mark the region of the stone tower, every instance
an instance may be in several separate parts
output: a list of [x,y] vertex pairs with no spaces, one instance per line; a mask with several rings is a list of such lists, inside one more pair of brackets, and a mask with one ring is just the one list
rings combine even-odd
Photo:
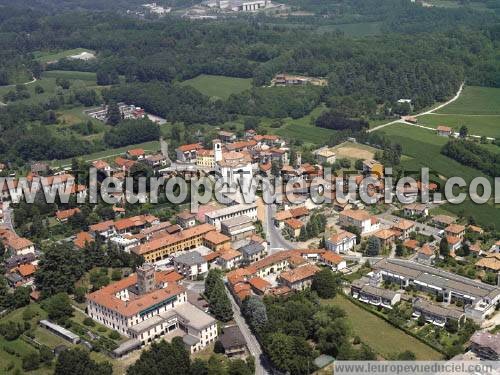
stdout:
[[137,274],[137,285],[139,294],[143,294],[148,293],[154,290],[155,286],[155,268],[154,264],[148,263],[144,263],[142,267],[137,268],[136,272]]

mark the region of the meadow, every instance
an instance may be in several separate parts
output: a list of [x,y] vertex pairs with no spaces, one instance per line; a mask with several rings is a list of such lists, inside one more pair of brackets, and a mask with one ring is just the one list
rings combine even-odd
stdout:
[[363,342],[385,358],[389,358],[395,354],[408,350],[414,352],[417,360],[437,360],[442,359],[442,354],[401,330],[391,325],[382,319],[356,305],[344,296],[338,295],[335,299],[323,301],[326,303],[332,304],[341,308],[346,312],[348,321],[355,335],[359,336]]
[[483,115],[479,116],[463,115],[433,114],[422,116],[418,118],[420,125],[436,128],[440,125],[449,126],[458,132],[461,126],[465,125],[468,128],[469,134],[496,138],[500,138],[500,115]]
[[81,48],[77,48],[75,49],[71,49],[57,52],[51,51],[38,51],[34,53],[35,59],[41,63],[47,63],[55,61],[85,52],[89,52],[93,53],[93,51],[87,49]]
[[479,115],[500,115],[500,88],[495,88],[471,86],[466,86],[460,97],[456,101],[437,111],[437,113],[446,114]]
[[181,85],[185,85],[193,87],[203,94],[213,98],[226,99],[232,94],[236,94],[251,88],[252,83],[251,79],[228,77],[224,76],[206,75],[202,74],[192,79],[181,82]]

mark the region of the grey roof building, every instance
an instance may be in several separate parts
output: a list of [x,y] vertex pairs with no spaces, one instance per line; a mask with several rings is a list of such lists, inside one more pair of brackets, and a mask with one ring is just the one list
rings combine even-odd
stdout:
[[195,251],[191,251],[179,255],[173,258],[174,263],[184,264],[189,266],[201,264],[206,262],[199,252]]
[[223,328],[223,334],[219,336],[219,340],[223,346],[225,350],[225,354],[229,356],[239,355],[244,353],[246,349],[246,343],[245,339],[238,326],[232,326]]

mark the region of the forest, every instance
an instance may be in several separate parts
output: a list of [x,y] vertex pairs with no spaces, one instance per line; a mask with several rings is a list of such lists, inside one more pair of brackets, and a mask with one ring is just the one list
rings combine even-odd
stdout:
[[441,153],[455,160],[464,165],[475,168],[492,177],[500,176],[500,155],[489,151],[478,144],[474,142],[466,140],[451,140],[443,146]]
[[[26,91],[14,86],[1,100],[11,104],[0,108],[2,138],[0,142],[0,158],[13,162],[67,158],[133,142],[118,134],[118,130],[109,131],[103,139],[84,139],[79,132],[59,133],[45,130],[57,121],[55,111],[78,105],[91,106],[103,101],[123,101],[138,105],[172,123],[219,125],[242,116],[277,118],[301,118],[322,103],[343,122],[341,126],[322,116],[315,124],[341,132],[356,132],[372,118],[378,119],[399,114],[401,109],[396,102],[402,98],[411,99],[414,112],[454,95],[461,83],[500,87],[500,61],[498,57],[500,42],[500,22],[494,12],[483,12],[466,7],[449,10],[438,8],[429,10],[403,0],[382,0],[376,7],[368,0],[345,1],[293,0],[287,2],[294,6],[315,9],[326,7],[338,18],[312,16],[306,19],[298,17],[305,27],[287,27],[275,18],[259,16],[197,22],[171,17],[161,20],[137,20],[97,5],[95,1],[51,0],[32,0],[23,4],[3,5],[0,14],[0,85],[24,82],[41,76],[44,70],[84,71],[96,73],[98,86],[105,90],[62,88],[66,95],[49,97],[39,104],[25,104]],[[253,79],[253,88],[231,96],[226,100],[210,98],[190,87],[177,84],[201,74],[212,74]],[[383,21],[384,37],[353,38],[338,31],[318,33],[313,25],[348,18],[358,14],[358,21]],[[275,74],[283,72],[327,78],[327,87],[268,87]],[[36,56],[41,52],[60,51],[82,47],[96,52],[97,59],[86,61],[63,59],[53,64],[41,64]],[[73,3],[81,7],[66,13],[53,14],[55,7],[65,12]],[[118,6],[128,6],[135,1],[121,0]]]

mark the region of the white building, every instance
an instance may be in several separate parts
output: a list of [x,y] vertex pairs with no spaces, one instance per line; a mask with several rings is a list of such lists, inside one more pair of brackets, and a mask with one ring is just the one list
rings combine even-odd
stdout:
[[152,264],[146,264],[142,267],[137,269],[137,273],[103,288],[88,295],[87,300],[87,309],[89,317],[102,324],[132,339],[123,344],[132,347],[140,347],[168,333],[178,332],[188,349],[192,353],[204,348],[217,339],[217,325],[215,319],[187,302],[186,290],[177,283],[182,277],[175,272],[157,272]]
[[340,225],[345,228],[352,226],[357,228],[360,232],[362,234],[373,232],[379,229],[379,223],[377,218],[370,215],[367,211],[363,210],[344,210],[339,214],[340,221]]
[[208,271],[208,263],[199,252],[194,250],[179,255],[173,258],[174,267],[177,271],[185,277],[189,279],[194,280],[199,276],[204,276]]
[[325,241],[325,246],[328,250],[332,251],[337,254],[342,253],[347,253],[355,247],[357,238],[356,235],[351,233],[347,231],[341,231],[331,237]]
[[238,204],[231,206],[225,207],[220,209],[208,212],[205,215],[205,222],[214,226],[219,232],[221,229],[221,222],[230,219],[244,215],[250,217],[253,221],[257,221],[257,208],[256,204]]
[[251,157],[247,152],[239,152],[233,151],[222,153],[222,143],[218,140],[214,140],[214,150],[215,172],[217,177],[221,179],[223,184],[227,184],[232,187],[238,188],[240,186],[250,186],[253,177],[253,173]]

